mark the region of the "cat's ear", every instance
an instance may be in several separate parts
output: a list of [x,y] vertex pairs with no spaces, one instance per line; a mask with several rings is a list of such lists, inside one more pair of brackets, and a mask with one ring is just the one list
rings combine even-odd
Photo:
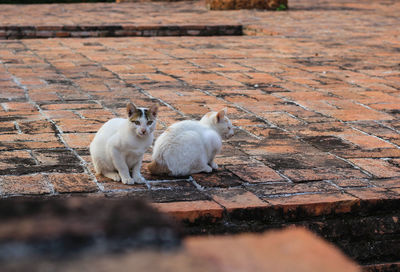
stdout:
[[153,104],[149,109],[149,111],[152,117],[155,118],[157,117],[158,110],[158,106],[155,104]]
[[133,103],[129,102],[126,107],[127,111],[128,117],[130,117],[136,112],[137,108]]
[[217,122],[222,122],[220,121],[224,120],[224,118],[227,112],[227,108],[225,108],[223,109],[218,112],[217,113],[216,118]]

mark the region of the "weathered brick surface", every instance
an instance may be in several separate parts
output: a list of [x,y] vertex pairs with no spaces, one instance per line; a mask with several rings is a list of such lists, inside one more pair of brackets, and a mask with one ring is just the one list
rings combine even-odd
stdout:
[[254,0],[248,1],[250,0],[206,0],[206,7],[211,10],[233,10],[246,9],[275,10],[279,10],[279,8],[286,10],[288,7],[288,0]]
[[[60,194],[92,192],[95,196],[146,198],[154,202],[156,206],[186,221],[190,232],[222,232],[229,228],[239,231],[248,229],[259,230],[292,222],[303,225],[310,218],[317,218],[309,225],[323,235],[341,232],[331,239],[364,262],[371,261],[367,255],[359,256],[350,251],[353,244],[343,242],[346,229],[341,227],[351,217],[353,225],[360,224],[365,214],[386,226],[399,207],[400,149],[399,95],[398,50],[397,32],[399,3],[375,1],[351,2],[344,1],[326,2],[306,0],[293,3],[289,12],[244,11],[208,12],[198,3],[182,2],[160,9],[160,3],[135,3],[136,10],[129,4],[57,5],[52,12],[47,5],[28,12],[26,6],[5,6],[0,12],[0,22],[13,22],[21,27],[28,23],[45,31],[57,31],[51,26],[70,23],[69,29],[82,25],[125,23],[127,29],[151,32],[145,25],[189,24],[214,25],[241,24],[255,36],[227,37],[187,37],[52,39],[2,40],[0,45],[0,193],[2,197],[25,195],[51,196]],[[94,176],[88,146],[96,130],[108,119],[125,114],[125,104],[130,100],[143,107],[155,102],[161,106],[156,136],[175,121],[199,117],[206,112],[227,107],[232,122],[237,126],[236,135],[224,144],[223,152],[215,159],[221,168],[216,172],[177,179],[152,176],[142,169],[149,183],[131,186]],[[356,244],[361,251],[380,246],[383,262],[395,260],[379,243],[385,238],[374,237],[373,244]],[[60,8],[66,9],[62,20],[55,16]],[[196,228],[196,222],[203,222],[207,228]],[[150,156],[147,152],[144,164],[150,163]],[[330,218],[331,228],[325,223],[325,217]],[[12,14],[32,14],[36,16],[17,16]],[[380,232],[378,226],[369,233]],[[102,13],[108,6],[109,16]],[[223,225],[230,220],[236,224]],[[49,29],[41,27],[47,22]]]

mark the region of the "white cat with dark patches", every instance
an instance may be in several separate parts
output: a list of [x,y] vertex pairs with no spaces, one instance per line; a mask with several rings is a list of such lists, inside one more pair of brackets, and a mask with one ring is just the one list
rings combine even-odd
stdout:
[[200,121],[183,121],[173,124],[163,133],[158,138],[155,143],[152,156],[153,161],[149,164],[148,168],[152,174],[161,175],[165,174],[173,176],[183,176],[201,172],[212,172],[213,169],[218,169],[218,165],[214,161],[215,156],[220,152],[222,145],[222,138],[228,138],[234,134],[232,123],[226,116],[226,108],[218,112],[210,112],[204,115]]
[[127,110],[128,118],[115,118],[108,121],[99,129],[90,145],[90,153],[96,174],[101,174],[115,181],[121,181],[125,184],[143,183],[145,181],[140,172],[143,156],[146,151],[152,143],[154,138],[153,133],[156,125],[156,121],[158,106],[152,105],[149,109],[145,108],[139,108],[131,103],[127,103]]

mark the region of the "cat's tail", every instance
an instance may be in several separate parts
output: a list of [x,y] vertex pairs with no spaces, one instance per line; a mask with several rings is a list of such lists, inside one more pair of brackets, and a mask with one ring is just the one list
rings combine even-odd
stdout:
[[153,160],[148,166],[148,170],[152,173],[150,174],[159,175],[167,175],[171,174],[171,172],[167,166],[159,163],[157,161]]

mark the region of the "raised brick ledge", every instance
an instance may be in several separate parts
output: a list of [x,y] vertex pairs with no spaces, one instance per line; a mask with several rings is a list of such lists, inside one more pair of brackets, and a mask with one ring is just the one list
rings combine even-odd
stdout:
[[70,37],[75,38],[98,37],[142,37],[165,36],[234,36],[243,34],[243,27],[239,24],[226,25],[222,24],[200,25],[134,25],[124,24],[122,25],[90,25],[86,26],[80,25],[28,26],[0,26],[0,39],[27,39],[50,38],[66,38]]
[[184,231],[188,234],[216,234],[246,232],[259,232],[271,229],[278,229],[289,226],[301,226],[309,229],[340,247],[346,254],[361,264],[380,263],[384,262],[391,263],[398,261],[400,249],[400,228],[399,222],[400,198],[363,200],[347,195],[340,196],[317,195],[313,201],[307,198],[295,201],[290,200],[275,204],[259,203],[248,207],[230,208],[231,203],[224,203],[222,207],[210,201],[179,202],[171,203],[157,203],[152,206],[172,216],[185,226]]

